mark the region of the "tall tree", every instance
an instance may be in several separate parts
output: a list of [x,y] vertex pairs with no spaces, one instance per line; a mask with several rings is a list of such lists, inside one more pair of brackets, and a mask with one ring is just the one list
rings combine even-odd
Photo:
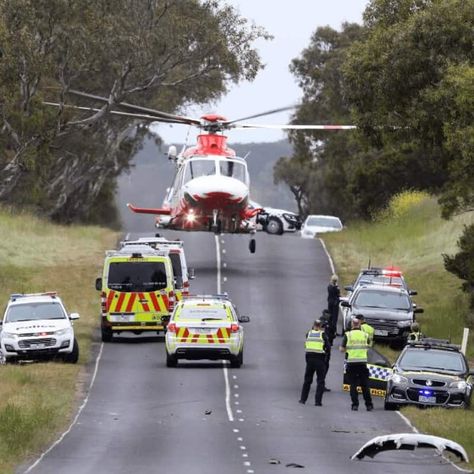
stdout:
[[[0,201],[32,205],[58,220],[89,219],[113,192],[116,176],[127,166],[146,129],[132,120],[110,116],[110,112],[118,102],[127,101],[158,108],[171,112],[191,103],[202,103],[216,99],[226,91],[229,83],[253,79],[261,66],[257,52],[251,46],[258,37],[268,37],[264,31],[247,23],[234,9],[215,0],[76,0],[0,0],[0,42],[3,54],[0,60],[0,145]],[[71,104],[90,106],[92,102],[69,95],[72,88],[107,97],[107,102],[92,103],[99,110],[82,112],[66,107]],[[44,98],[61,103],[59,109],[50,109],[43,105]]]

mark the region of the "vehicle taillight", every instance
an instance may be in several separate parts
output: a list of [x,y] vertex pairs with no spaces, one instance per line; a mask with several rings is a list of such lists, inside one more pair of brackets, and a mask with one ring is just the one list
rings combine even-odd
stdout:
[[176,324],[174,323],[168,323],[167,327],[167,331],[169,332],[176,333],[177,327],[176,329]]
[[230,329],[230,331],[234,333],[239,331],[239,325],[237,324],[231,324]]
[[107,300],[106,296],[107,296],[105,292],[101,292],[101,307],[102,315],[105,316],[107,312]]
[[168,304],[168,311],[170,311],[170,312],[174,309],[175,301],[175,295],[174,291],[170,291],[169,293]]

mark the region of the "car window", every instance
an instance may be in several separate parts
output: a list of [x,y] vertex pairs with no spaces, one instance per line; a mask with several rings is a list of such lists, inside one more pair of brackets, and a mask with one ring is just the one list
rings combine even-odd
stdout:
[[129,292],[148,291],[155,291],[161,289],[166,288],[167,284],[167,276],[164,262],[112,262],[109,267],[108,284],[108,288],[118,291]]
[[50,320],[57,319],[66,319],[67,317],[63,310],[62,306],[57,302],[46,302],[42,303],[28,303],[10,306],[6,315],[5,322],[14,322],[27,321],[42,320],[46,319]]
[[312,217],[308,217],[306,224],[306,225],[311,226],[330,227],[328,228],[340,229],[342,228],[342,224],[338,218],[330,217],[318,217],[314,216]]
[[404,370],[418,370],[431,369],[444,370],[456,372],[465,372],[466,368],[464,360],[461,354],[457,352],[437,350],[411,349],[413,350],[408,350],[403,354],[397,364]]
[[181,310],[175,319],[178,320],[202,320],[208,318],[214,320],[221,320],[225,321],[233,319],[226,308],[222,306],[215,306],[204,303],[202,304],[198,304],[195,306],[183,306]]
[[409,310],[412,306],[410,300],[406,294],[384,291],[366,291],[362,290],[355,296],[354,304],[358,306],[382,308],[392,309]]
[[391,277],[382,275],[378,275],[364,274],[366,275],[361,275],[356,284],[372,284],[389,285],[394,286],[405,287],[403,278],[397,277]]
[[176,280],[176,288],[180,289],[183,285],[183,281],[182,270],[180,255],[177,253],[170,253],[169,255],[172,263],[173,271],[174,276]]

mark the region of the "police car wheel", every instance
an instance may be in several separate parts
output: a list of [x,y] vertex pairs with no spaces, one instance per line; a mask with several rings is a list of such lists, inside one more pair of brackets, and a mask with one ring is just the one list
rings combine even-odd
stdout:
[[102,327],[101,330],[101,336],[102,342],[111,342],[113,339],[113,332],[110,330]]
[[266,228],[266,232],[270,234],[276,235],[280,235],[283,234],[283,224],[280,219],[279,219],[275,217],[271,217],[268,221]]
[[231,358],[230,364],[232,368],[240,368],[243,363],[243,353],[241,350],[237,356],[232,359]]
[[79,356],[79,346],[77,341],[74,337],[73,349],[71,353],[65,355],[64,357],[64,361],[68,363],[72,363],[74,364],[78,362]]
[[384,404],[384,410],[391,411],[395,411],[399,409],[399,408],[398,404],[385,401]]
[[178,364],[178,360],[176,356],[166,353],[166,366],[169,367],[177,367]]

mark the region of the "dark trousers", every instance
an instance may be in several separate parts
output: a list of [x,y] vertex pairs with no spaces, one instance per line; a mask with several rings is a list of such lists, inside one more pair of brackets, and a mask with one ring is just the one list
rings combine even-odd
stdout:
[[317,375],[317,383],[315,399],[315,403],[321,403],[325,385],[325,379],[327,368],[326,358],[324,354],[318,355],[311,354],[311,355],[306,354],[306,367],[303,386],[302,388],[300,400],[304,402],[308,399],[310,389],[314,376],[315,371]]
[[334,335],[338,334],[337,333],[337,324],[339,312],[339,305],[336,301],[336,303],[329,303],[328,306],[328,310],[330,314],[330,327],[333,334]]
[[350,385],[350,394],[353,407],[359,405],[359,398],[357,389],[357,385],[361,387],[366,406],[372,406],[372,400],[369,388],[368,386],[369,382],[369,372],[367,367],[365,363],[348,363],[346,369]]

